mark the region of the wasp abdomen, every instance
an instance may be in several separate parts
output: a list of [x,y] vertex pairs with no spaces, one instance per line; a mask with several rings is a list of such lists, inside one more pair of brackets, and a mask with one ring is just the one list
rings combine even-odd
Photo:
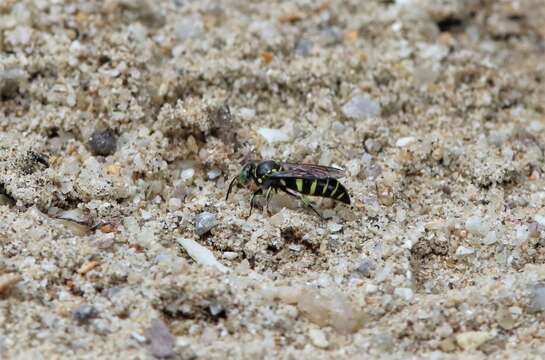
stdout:
[[350,205],[350,198],[348,192],[340,182],[333,178],[319,179],[288,178],[287,178],[281,181],[282,185],[305,195],[316,196],[330,198]]

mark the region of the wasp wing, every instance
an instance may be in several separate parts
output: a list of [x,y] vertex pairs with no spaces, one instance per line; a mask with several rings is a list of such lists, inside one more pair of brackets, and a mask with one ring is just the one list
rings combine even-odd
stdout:
[[333,178],[337,179],[345,176],[345,172],[341,169],[325,166],[310,164],[288,163],[281,163],[283,170],[278,172],[272,173],[268,177],[272,179],[289,178],[316,179],[322,179]]

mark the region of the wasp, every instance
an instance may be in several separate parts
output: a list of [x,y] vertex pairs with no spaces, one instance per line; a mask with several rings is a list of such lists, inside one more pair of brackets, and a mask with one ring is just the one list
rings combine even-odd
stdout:
[[265,195],[267,211],[269,202],[273,192],[281,191],[300,200],[322,219],[320,214],[308,200],[303,195],[325,197],[348,204],[351,203],[349,194],[345,188],[337,179],[344,177],[344,171],[336,168],[318,165],[281,162],[277,162],[272,160],[265,160],[263,161],[250,161],[245,164],[238,175],[230,182],[226,197],[226,202],[230,194],[235,183],[244,186],[248,185],[252,181],[258,186],[258,190],[253,193],[250,202],[250,216],[253,210],[255,197],[259,195]]

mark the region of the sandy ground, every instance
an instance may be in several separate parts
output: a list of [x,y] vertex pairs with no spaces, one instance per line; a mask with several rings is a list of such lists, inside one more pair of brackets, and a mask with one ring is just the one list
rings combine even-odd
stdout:
[[[545,357],[545,61],[545,1],[410,0],[386,1],[171,1],[131,0],[81,1],[5,0],[0,2],[0,351],[1,359],[119,358],[226,359],[428,358],[432,359],[539,358]],[[237,188],[226,202],[227,183],[249,158],[333,165],[347,170],[343,183],[352,195],[352,207],[317,199],[324,221],[286,196],[274,196],[269,214],[260,203],[248,219],[250,189]]]

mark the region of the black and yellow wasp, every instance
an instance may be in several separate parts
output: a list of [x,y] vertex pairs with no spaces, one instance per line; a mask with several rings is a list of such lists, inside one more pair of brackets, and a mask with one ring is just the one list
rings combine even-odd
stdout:
[[321,218],[320,214],[304,196],[305,195],[324,197],[350,204],[350,198],[346,189],[337,179],[344,176],[344,171],[336,168],[318,165],[278,162],[271,160],[265,160],[263,161],[250,161],[245,164],[237,177],[233,178],[229,185],[226,198],[227,200],[234,184],[237,183],[245,187],[252,179],[259,188],[252,195],[250,202],[250,216],[254,205],[254,200],[256,196],[265,194],[267,209],[273,191],[282,191],[301,200],[305,205],[309,207]]

